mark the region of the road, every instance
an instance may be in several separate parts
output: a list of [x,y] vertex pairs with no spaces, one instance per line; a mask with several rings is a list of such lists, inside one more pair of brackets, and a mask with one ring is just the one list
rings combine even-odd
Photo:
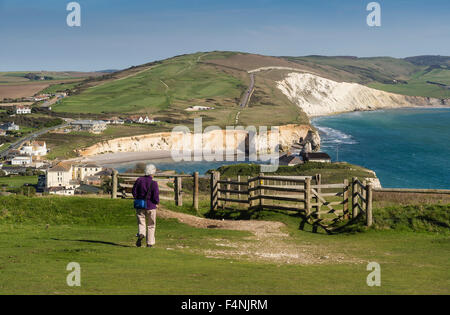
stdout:
[[50,131],[69,126],[69,123],[64,123],[64,124],[40,130],[37,131],[15,142],[8,148],[0,152],[0,158],[5,158],[8,153],[11,150],[19,149],[25,142],[30,141]]
[[255,80],[254,79],[254,73],[250,74],[250,78],[251,82],[249,87],[245,94],[244,95],[241,101],[240,107],[244,108],[245,107],[246,107],[250,99],[250,97],[254,89]]

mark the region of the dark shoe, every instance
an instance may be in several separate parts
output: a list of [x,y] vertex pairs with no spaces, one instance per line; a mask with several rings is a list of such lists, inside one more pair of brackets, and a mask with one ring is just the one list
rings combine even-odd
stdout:
[[136,245],[137,247],[141,247],[142,245],[141,243],[145,236],[143,235],[139,235],[137,241],[136,240]]
[[147,248],[149,248],[153,247],[153,245],[147,245]]

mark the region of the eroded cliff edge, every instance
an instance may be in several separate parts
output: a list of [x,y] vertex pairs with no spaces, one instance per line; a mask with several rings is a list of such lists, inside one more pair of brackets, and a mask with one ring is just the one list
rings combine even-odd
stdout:
[[[141,152],[178,150],[188,143],[193,144],[193,134],[183,134],[179,132],[162,132],[137,136],[118,138],[101,142],[87,148],[78,150],[78,155],[84,157],[108,153],[129,152]],[[242,142],[246,140],[247,131],[243,130],[234,130],[227,133],[225,130],[215,130],[203,134],[202,149],[213,151],[223,151],[225,147],[229,150],[236,150],[242,147]],[[317,133],[308,125],[298,125],[292,124],[279,127],[279,141],[281,149],[287,149],[301,138],[308,140],[315,141],[312,145],[320,144],[320,139]],[[266,137],[257,134],[256,139],[256,147],[260,150],[264,150],[267,148]],[[270,138],[270,128],[268,133]]]
[[308,73],[290,73],[282,80],[277,82],[277,86],[291,101],[302,109],[309,117],[334,114],[353,111],[362,111],[389,108],[414,107],[431,106],[429,107],[450,106],[450,99],[440,99],[410,96],[406,96],[373,89],[357,83],[338,82],[327,79]]

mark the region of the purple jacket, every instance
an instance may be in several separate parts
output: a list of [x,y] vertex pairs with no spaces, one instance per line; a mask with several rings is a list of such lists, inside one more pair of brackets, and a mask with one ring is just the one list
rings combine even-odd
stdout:
[[155,209],[157,204],[159,204],[159,192],[158,183],[153,180],[151,176],[144,176],[146,177],[141,177],[137,179],[133,187],[132,192],[134,199],[145,199],[147,192],[150,187],[152,193],[149,193],[147,201],[147,210]]

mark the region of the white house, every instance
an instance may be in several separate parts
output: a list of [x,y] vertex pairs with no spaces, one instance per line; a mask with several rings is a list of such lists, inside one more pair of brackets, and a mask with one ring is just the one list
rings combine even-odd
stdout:
[[31,108],[27,106],[20,105],[15,107],[15,113],[20,115],[21,114],[31,114]]
[[65,162],[60,162],[46,171],[45,182],[45,190],[51,194],[73,195],[74,190],[82,183],[88,179],[92,179],[94,177],[101,181],[101,177],[94,175],[104,169],[96,164],[85,164],[75,165]]
[[20,154],[32,156],[45,156],[47,153],[46,141],[33,141],[33,142],[29,142],[24,145],[20,150]]
[[46,182],[45,186],[47,190],[53,187],[59,187],[74,188],[73,175],[73,166],[69,163],[61,162],[48,169],[46,173]]
[[11,161],[11,165],[22,166],[29,166],[31,165],[33,161],[31,156],[15,156]]

